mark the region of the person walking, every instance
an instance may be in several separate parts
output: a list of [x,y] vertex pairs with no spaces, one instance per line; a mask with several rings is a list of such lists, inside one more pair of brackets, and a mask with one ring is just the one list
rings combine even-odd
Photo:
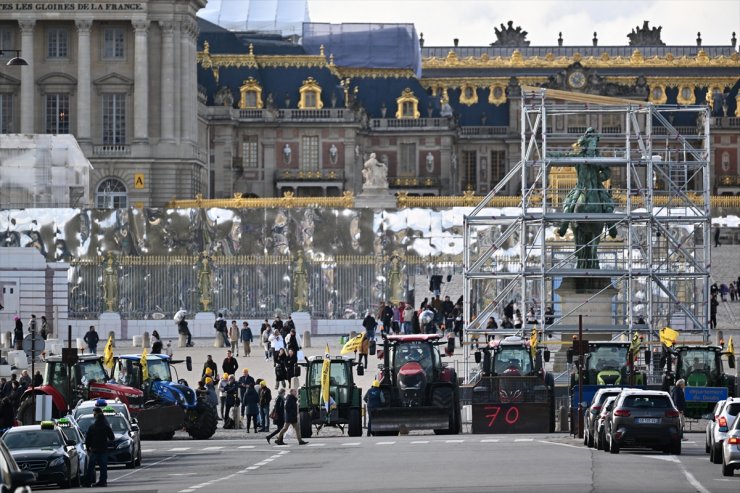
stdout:
[[403,334],[412,334],[412,322],[415,311],[412,304],[406,304],[404,308],[403,315]]
[[238,424],[233,419],[231,415],[231,409],[237,405],[237,397],[238,387],[234,375],[229,375],[227,383],[223,388],[223,392],[225,396],[224,428],[237,428]]
[[380,408],[385,402],[385,398],[382,392],[379,388],[380,384],[378,380],[374,380],[371,387],[365,394],[364,399],[366,406],[368,418],[367,425],[367,436],[370,436],[372,432],[372,415],[374,410]]
[[711,295],[710,306],[710,328],[715,329],[716,331],[717,325],[717,308],[719,304],[716,293]]
[[[359,350],[359,355],[358,364],[362,366],[366,369],[368,368],[369,341],[366,333],[361,342]],[[363,358],[364,360],[364,366],[363,363]]]
[[362,324],[366,331],[368,339],[375,340],[375,332],[378,324],[375,318],[369,310],[368,310],[364,319],[363,320]]
[[249,433],[251,423],[254,430],[254,434],[258,432],[257,421],[257,416],[259,412],[259,395],[254,384],[248,386],[244,396],[246,415],[246,432]]
[[240,330],[237,324],[237,320],[232,320],[231,324],[228,330],[228,334],[230,342],[230,346],[234,352],[234,354],[237,358],[239,355],[239,346],[238,341],[239,343]]
[[229,374],[225,373],[220,381],[219,380],[218,386],[219,400],[221,417],[225,422],[227,419],[227,415],[225,414],[226,398],[226,388],[229,382]]
[[272,413],[270,413],[270,420],[271,418],[276,427],[274,432],[266,436],[267,443],[270,443],[270,440],[281,431],[285,423],[284,414],[285,390],[286,389],[282,388],[278,391],[278,395],[274,404]]
[[265,352],[265,356],[266,360],[272,359],[271,346],[270,348],[269,338],[272,334],[272,329],[271,331],[270,325],[267,319],[265,319],[261,326],[260,331],[260,342]]
[[[88,459],[86,475],[86,482],[87,486],[103,487],[107,486],[107,471],[108,459],[107,448],[109,442],[115,439],[112,429],[105,417],[101,408],[95,407],[93,411],[94,417],[94,422],[88,429],[85,440],[85,445],[87,449]],[[96,470],[96,464],[100,469],[100,476],[98,482],[95,482]]]
[[308,443],[301,438],[300,429],[298,425],[298,406],[297,389],[292,388],[289,392],[284,405],[284,418],[285,422],[275,442],[276,445],[286,445],[282,438],[291,426],[294,429],[299,445],[304,445]]
[[50,334],[48,322],[46,316],[41,316],[41,325],[40,334],[43,339],[46,340]]
[[99,342],[99,336],[96,331],[94,325],[90,325],[88,332],[85,335],[83,339],[88,346],[89,350],[91,354],[97,354],[97,346]]
[[273,358],[277,364],[277,355],[279,354],[280,350],[285,348],[284,338],[283,338],[278,329],[274,329],[272,334],[269,338],[269,342],[271,349],[273,353]]
[[271,391],[265,380],[260,380],[259,399],[259,416],[261,424],[260,432],[269,432],[269,408],[272,397]]
[[240,332],[240,339],[242,343],[243,347],[243,352],[245,357],[249,357],[251,353],[251,344],[253,340],[253,335],[250,327],[247,321],[243,321],[243,325]]
[[683,439],[683,434],[685,422],[684,414],[686,407],[685,390],[686,383],[684,379],[679,379],[675,384],[675,385],[671,392],[671,396],[673,400],[676,407],[680,414],[681,435]]
[[216,381],[218,380],[218,370],[217,365],[210,354],[209,354],[205,363],[204,364],[202,373],[201,378],[205,379],[203,378],[210,376]]
[[151,335],[151,343],[152,345],[151,350],[151,354],[161,354],[163,346],[161,340],[160,336],[156,330],[154,330]]
[[23,324],[19,316],[15,316],[14,319],[15,324],[14,331],[14,345],[16,350],[21,350],[23,341],[24,334],[23,329]]
[[238,369],[239,365],[237,360],[233,356],[232,350],[228,350],[225,358],[222,364],[222,370],[230,375],[234,375]]
[[277,354],[275,361],[275,374],[276,380],[275,388],[276,390],[281,383],[283,388],[287,387],[286,386],[285,381],[287,378],[287,354],[284,349],[280,349]]

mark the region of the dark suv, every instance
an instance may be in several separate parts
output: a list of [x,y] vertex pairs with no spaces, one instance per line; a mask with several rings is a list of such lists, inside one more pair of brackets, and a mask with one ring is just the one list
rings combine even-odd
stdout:
[[681,455],[681,434],[680,415],[668,393],[661,391],[639,390],[624,390],[616,400],[611,416],[611,421],[606,433],[607,445],[611,453],[618,454],[621,447],[638,446],[645,446],[677,455]]

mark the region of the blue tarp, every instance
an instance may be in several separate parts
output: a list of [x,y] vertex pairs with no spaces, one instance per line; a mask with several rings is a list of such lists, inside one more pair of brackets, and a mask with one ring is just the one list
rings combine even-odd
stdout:
[[302,43],[307,53],[318,54],[322,44],[327,56],[333,54],[335,64],[341,67],[412,69],[417,77],[421,77],[421,50],[414,24],[378,24],[356,23],[331,24],[327,23],[304,23]]

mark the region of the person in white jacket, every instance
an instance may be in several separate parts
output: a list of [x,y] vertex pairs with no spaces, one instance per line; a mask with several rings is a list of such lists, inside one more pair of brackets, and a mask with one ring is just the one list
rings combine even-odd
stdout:
[[403,329],[402,327],[403,334],[411,334],[412,330],[412,322],[414,311],[414,307],[410,304],[406,304],[403,311]]

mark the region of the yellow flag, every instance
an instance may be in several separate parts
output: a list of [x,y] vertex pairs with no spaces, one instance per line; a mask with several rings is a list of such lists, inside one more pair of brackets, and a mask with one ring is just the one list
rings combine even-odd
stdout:
[[534,327],[531,332],[530,341],[530,348],[531,354],[533,358],[536,357],[536,354],[538,342],[538,332],[537,327]]
[[365,333],[364,332],[352,338],[345,344],[339,354],[344,354],[356,352],[361,348],[362,342],[365,337]]
[[113,368],[114,361],[113,348],[113,339],[110,335],[104,350],[104,356],[103,361],[104,367],[109,369]]
[[630,344],[629,350],[632,354],[634,359],[636,356],[640,349],[641,345],[640,336],[639,334],[636,330],[633,335],[632,340]]
[[669,327],[665,327],[659,331],[659,336],[661,343],[667,347],[672,347],[676,343],[678,339],[679,333]]
[[150,378],[149,377],[147,358],[147,350],[148,349],[144,348],[140,361],[140,365],[142,373],[142,381],[146,381]]
[[330,362],[329,347],[327,343],[325,350],[324,361],[323,361],[321,377],[321,398],[326,408],[327,412],[329,411],[330,403]]
[[728,340],[727,348],[727,352],[730,356],[734,357],[734,345],[733,338],[731,335],[730,338]]

